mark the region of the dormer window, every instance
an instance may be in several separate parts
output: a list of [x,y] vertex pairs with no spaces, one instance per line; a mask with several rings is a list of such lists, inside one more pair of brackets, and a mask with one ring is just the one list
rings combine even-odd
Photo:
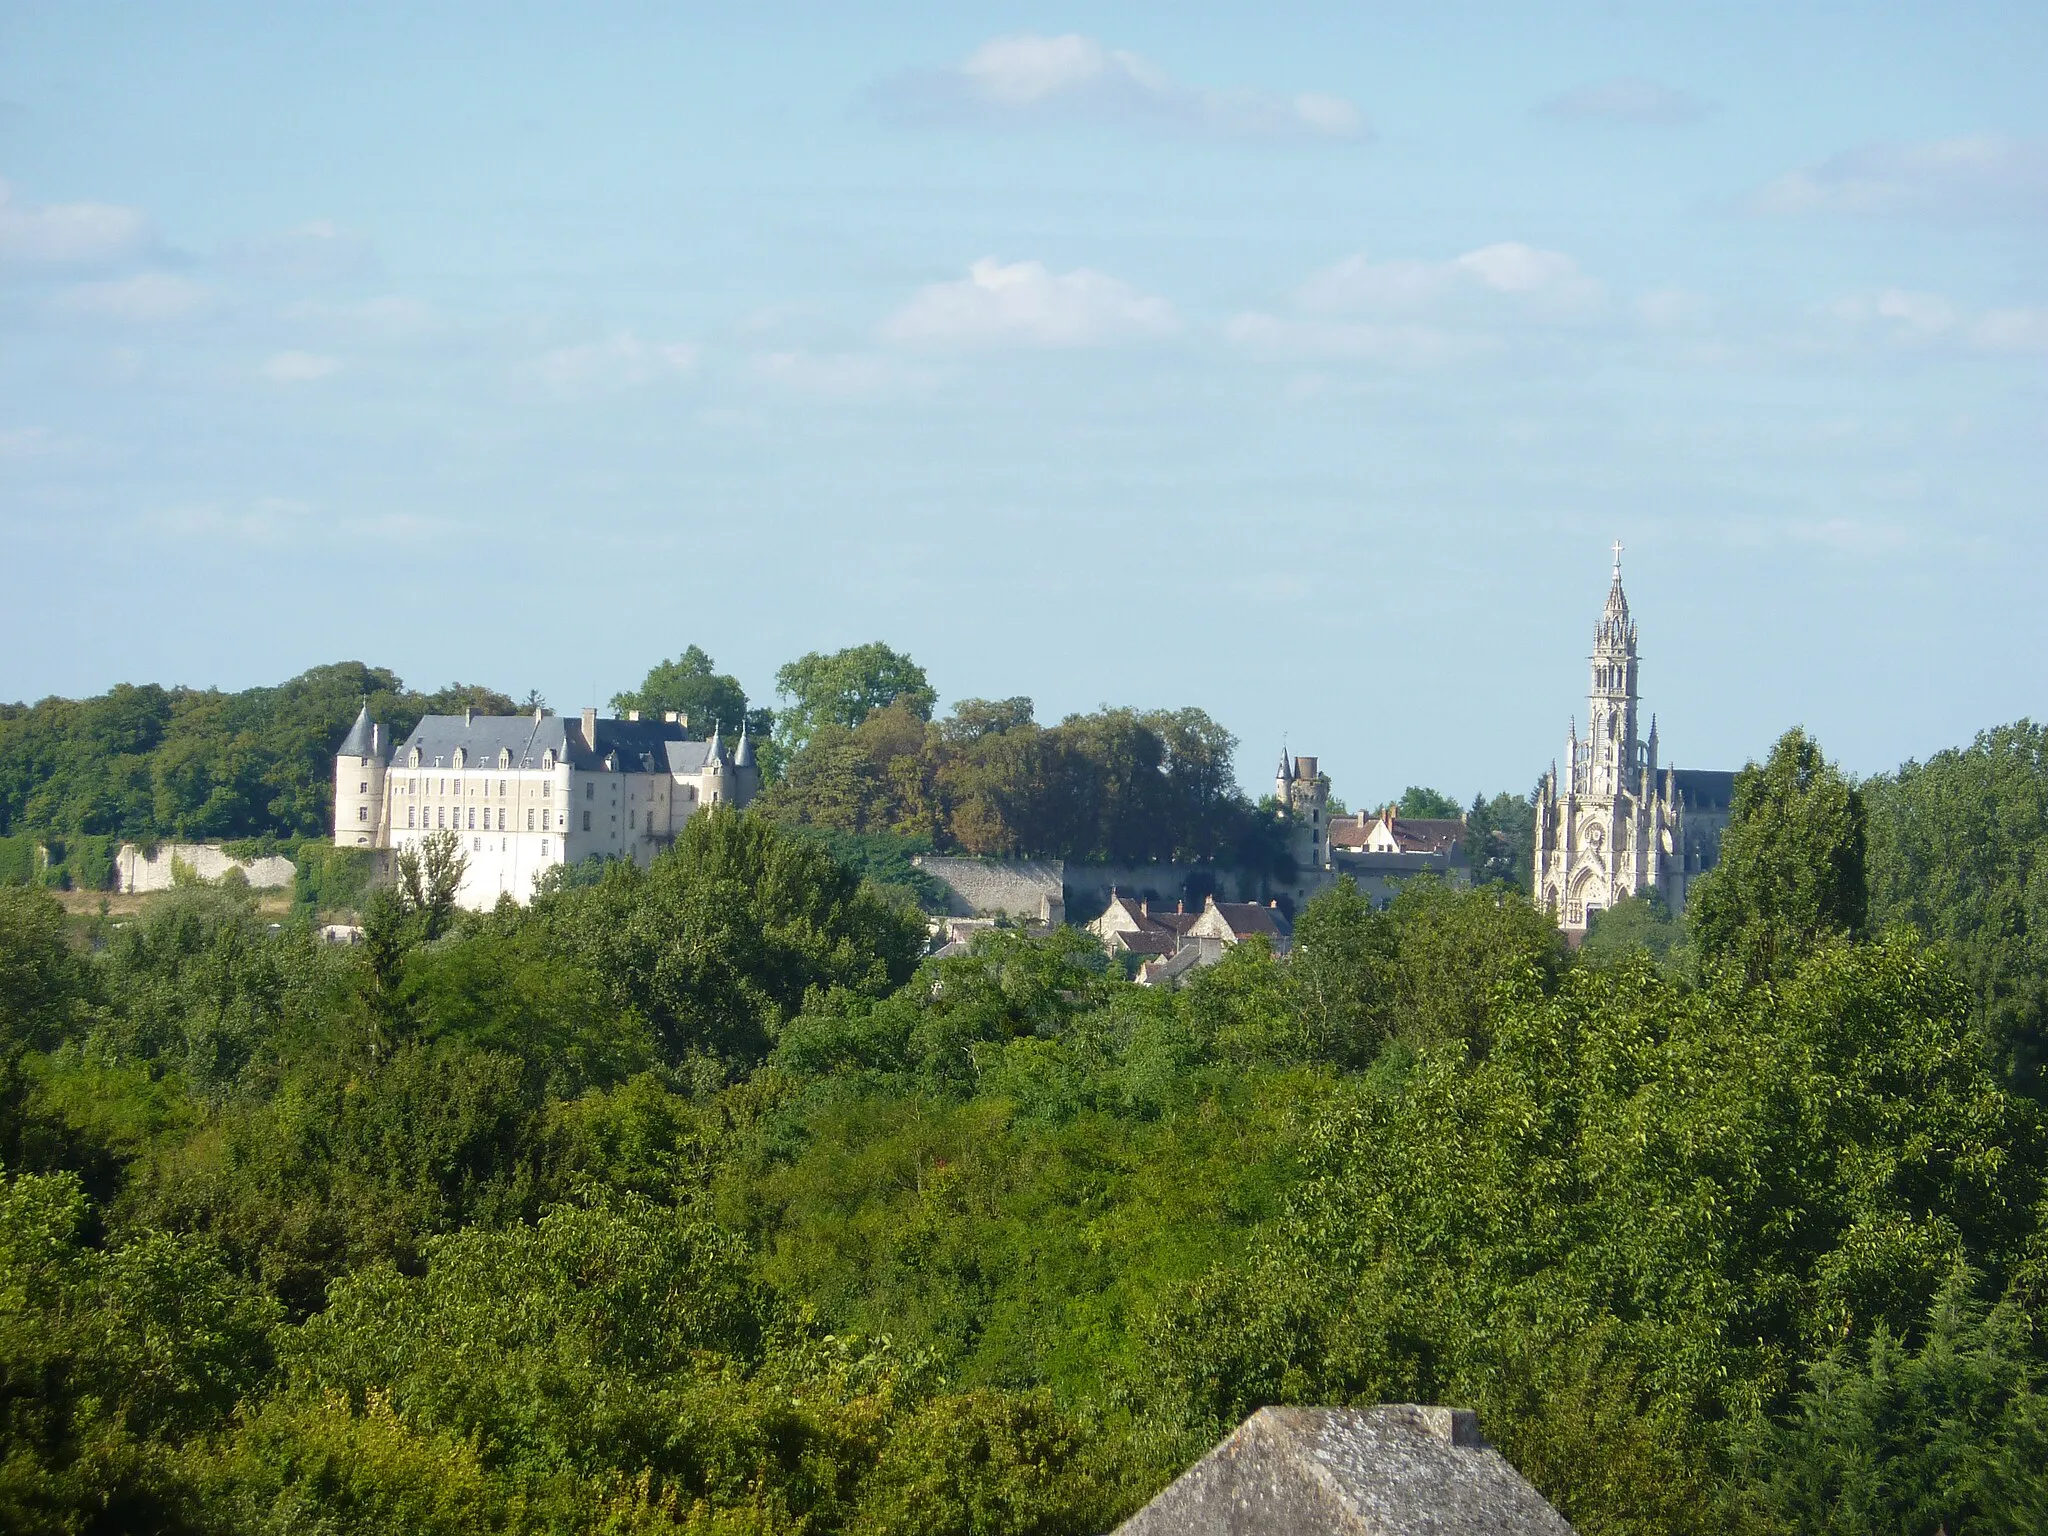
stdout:
[[556,755],[551,747],[543,754],[542,765],[544,771],[553,771],[556,765]]
[[421,765],[422,757],[419,747],[413,747],[409,752],[408,765],[414,769]]
[[508,748],[500,748],[498,767],[502,770],[509,769],[511,761],[511,755]]
[[458,748],[453,753],[452,766],[459,770],[465,767],[467,758],[466,748]]

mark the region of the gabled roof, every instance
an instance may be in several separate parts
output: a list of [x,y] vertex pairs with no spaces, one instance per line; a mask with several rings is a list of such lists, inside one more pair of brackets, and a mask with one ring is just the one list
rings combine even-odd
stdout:
[[1117,930],[1109,935],[1110,949],[1117,951],[1162,956],[1175,954],[1179,941],[1175,933],[1155,928],[1144,930]]
[[1375,1536],[1572,1536],[1571,1526],[1478,1433],[1475,1416],[1468,1410],[1394,1403],[1367,1409],[1264,1408],[1121,1526],[1117,1536],[1279,1536],[1310,1532]]
[[1467,834],[1467,825],[1461,818],[1397,818],[1391,824],[1391,830],[1401,852],[1421,852],[1446,854],[1463,843]]

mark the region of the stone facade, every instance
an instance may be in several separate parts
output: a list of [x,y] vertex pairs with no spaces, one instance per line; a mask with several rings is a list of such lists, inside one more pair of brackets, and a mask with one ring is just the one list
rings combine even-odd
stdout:
[[1582,938],[1596,913],[1637,894],[1659,893],[1673,911],[1682,910],[1689,881],[1716,861],[1732,775],[1660,768],[1657,724],[1654,714],[1646,738],[1638,730],[1638,633],[1623,590],[1618,543],[1610,588],[1596,631],[1590,666],[1587,735],[1581,740],[1575,719],[1568,735],[1562,775],[1554,762],[1536,803],[1533,898],[1553,913],[1568,938]]
[[537,710],[530,716],[425,716],[386,761],[385,734],[365,708],[336,753],[336,845],[403,852],[443,830],[457,832],[467,864],[457,898],[462,906],[485,911],[505,895],[523,904],[547,870],[593,857],[630,857],[643,866],[670,843],[697,809],[720,804],[747,805],[760,790],[760,776],[749,737],[727,747],[715,727],[708,740],[692,740],[681,717],[602,719],[589,709],[575,722]]

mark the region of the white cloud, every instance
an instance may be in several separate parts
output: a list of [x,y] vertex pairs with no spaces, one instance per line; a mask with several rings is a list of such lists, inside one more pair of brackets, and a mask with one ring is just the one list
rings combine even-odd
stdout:
[[1430,325],[1277,316],[1249,311],[1232,318],[1223,329],[1227,339],[1258,350],[1293,356],[1310,356],[1411,366],[1435,366],[1469,361],[1500,349],[1498,338],[1478,333],[1465,333]]
[[1575,124],[1650,125],[1661,126],[1696,121],[1709,110],[1701,99],[1683,90],[1639,77],[1617,77],[1581,84],[1541,103],[1536,110],[1539,115]]
[[315,381],[330,376],[340,368],[340,360],[332,356],[302,351],[286,350],[272,355],[264,364],[261,371],[266,378],[279,383],[299,383]]
[[1365,253],[1354,254],[1310,276],[1294,293],[1291,314],[1241,313],[1224,328],[1227,338],[1262,350],[1414,365],[1433,365],[1468,361],[1503,350],[1519,336],[1582,326],[1603,312],[1604,290],[1567,255],[1517,242],[1497,242],[1442,261],[1406,259],[1375,260]]
[[368,237],[322,219],[247,240],[229,247],[224,255],[231,266],[256,276],[283,281],[319,282],[359,276],[376,267],[375,249]]
[[0,182],[0,262],[39,265],[99,265],[130,259],[147,252],[155,241],[150,221],[140,210],[124,206],[89,202],[37,205],[20,202],[5,182]]
[[643,341],[630,331],[620,331],[605,340],[558,349],[545,355],[538,366],[543,377],[558,388],[573,389],[596,385],[636,385],[689,372],[695,365],[698,353],[692,344]]
[[290,305],[281,312],[288,322],[306,327],[343,346],[405,346],[436,340],[450,329],[438,313],[422,301],[405,295],[385,295],[365,300],[342,303],[306,300]]
[[171,273],[147,272],[121,278],[73,286],[56,295],[52,306],[63,312],[129,324],[160,324],[195,317],[211,307],[212,297],[207,288]]
[[1571,256],[1515,242],[1499,242],[1438,262],[1403,259],[1376,261],[1363,252],[1352,255],[1311,276],[1297,292],[1297,301],[1305,308],[1321,312],[1372,311],[1386,313],[1439,312],[1497,296],[1526,309],[1558,314],[1579,311],[1598,303],[1601,285],[1585,275]]
[[875,99],[886,113],[907,120],[964,120],[996,125],[1072,119],[1123,120],[1172,131],[1255,140],[1356,140],[1369,136],[1364,116],[1350,101],[1320,92],[1285,93],[1199,87],[1179,82],[1158,65],[1134,53],[1109,48],[1096,39],[1076,34],[1019,33],[993,37],[955,66],[900,77],[879,87]]
[[1837,335],[1851,344],[1874,344],[1898,350],[1936,350],[2000,354],[2048,352],[2048,306],[2021,306],[1974,312],[1944,295],[1892,287],[1850,296],[1834,305],[1830,313]]
[[1980,135],[1916,144],[1877,144],[1857,148],[1815,165],[1787,173],[1763,187],[1748,199],[1753,212],[1781,215],[1810,214],[1968,216],[2048,215],[2048,142]]
[[1142,292],[1119,279],[1084,268],[1057,275],[1035,260],[1005,265],[989,257],[973,263],[966,279],[929,285],[883,323],[882,333],[886,340],[910,346],[946,348],[994,345],[1069,348],[1174,334],[1181,325],[1168,301]]
[[902,360],[882,353],[860,352],[820,353],[798,350],[786,350],[763,354],[752,360],[751,368],[756,377],[797,392],[841,399],[873,397],[928,384],[932,376],[930,371],[906,366]]

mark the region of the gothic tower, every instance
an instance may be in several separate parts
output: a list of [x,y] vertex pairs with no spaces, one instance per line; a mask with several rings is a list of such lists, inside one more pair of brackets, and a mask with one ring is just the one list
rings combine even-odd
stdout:
[[1671,885],[1671,856],[1678,831],[1678,806],[1669,781],[1659,784],[1655,719],[1646,740],[1639,735],[1637,632],[1623,588],[1617,541],[1610,589],[1596,629],[1590,664],[1587,730],[1582,740],[1575,720],[1568,735],[1562,778],[1554,768],[1546,780],[1537,807],[1533,898],[1553,912],[1569,937],[1582,937],[1595,914],[1630,896]]

